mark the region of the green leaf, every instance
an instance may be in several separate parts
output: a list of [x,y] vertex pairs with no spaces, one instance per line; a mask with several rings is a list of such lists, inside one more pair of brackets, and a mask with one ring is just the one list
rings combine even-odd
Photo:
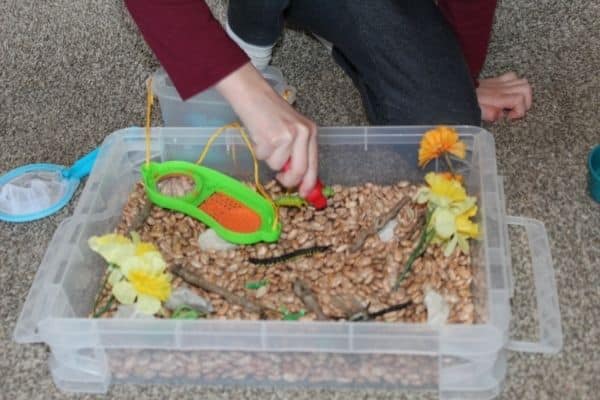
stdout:
[[185,305],[184,305],[177,307],[173,312],[170,319],[197,319],[204,316],[205,315]]
[[322,194],[327,198],[333,197],[335,192],[334,191],[332,187],[328,186],[327,186],[322,189]]
[[250,281],[245,284],[245,288],[251,290],[256,290],[260,289],[260,288],[268,285],[269,283],[270,282],[266,279],[258,281]]
[[306,314],[306,311],[303,309],[297,312],[291,312],[284,306],[280,306],[280,311],[282,315],[282,320],[295,321],[299,320],[302,317]]

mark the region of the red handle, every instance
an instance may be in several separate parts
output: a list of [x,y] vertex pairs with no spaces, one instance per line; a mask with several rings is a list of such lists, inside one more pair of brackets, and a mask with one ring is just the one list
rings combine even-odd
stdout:
[[[327,199],[322,193],[324,186],[320,179],[317,178],[316,184],[305,198],[306,201],[310,204],[316,209],[319,210],[323,209],[327,207]],[[291,159],[289,159],[284,165],[280,171],[284,172],[288,171],[291,165]]]

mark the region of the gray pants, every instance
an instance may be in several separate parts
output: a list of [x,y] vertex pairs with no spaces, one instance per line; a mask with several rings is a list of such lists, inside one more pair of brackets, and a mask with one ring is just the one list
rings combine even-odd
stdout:
[[229,23],[234,32],[246,42],[257,45],[269,45],[275,43],[281,33],[285,21],[322,37],[333,44],[333,56],[336,61],[352,79],[359,90],[370,122],[376,125],[460,124],[481,125],[481,114],[476,97],[474,84],[456,38],[433,1],[419,0],[229,0]]

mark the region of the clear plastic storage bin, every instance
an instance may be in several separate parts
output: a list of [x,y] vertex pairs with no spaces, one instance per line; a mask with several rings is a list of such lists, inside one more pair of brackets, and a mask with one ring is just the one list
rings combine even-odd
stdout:
[[[237,116],[227,101],[214,88],[210,88],[185,101],[182,100],[165,70],[161,68],[153,74],[153,90],[159,101],[163,119],[165,126],[184,127],[218,127],[238,120]],[[275,91],[281,95],[288,90],[288,99],[291,103],[295,94],[295,89],[288,85],[279,69],[270,66],[261,72],[266,81],[272,86]]]
[[[506,350],[555,353],[563,346],[560,315],[548,240],[543,223],[530,219],[505,216],[502,188],[497,172],[493,137],[483,129],[474,127],[457,127],[468,147],[467,160],[460,168],[470,193],[478,197],[483,238],[472,246],[476,273],[473,283],[478,323],[471,325],[447,325],[438,329],[425,324],[263,321],[87,319],[107,266],[88,246],[87,238],[114,230],[128,195],[140,177],[139,170],[144,160],[144,130],[137,127],[115,132],[106,139],[73,215],[62,223],[56,231],[38,271],[14,332],[15,340],[22,343],[43,342],[51,348],[50,369],[56,385],[64,391],[105,393],[114,382],[293,387],[376,388],[383,389],[437,392],[442,399],[489,399],[499,394],[506,372]],[[418,144],[427,127],[341,127],[320,129],[320,175],[325,182],[351,184],[369,181],[383,184],[405,179],[421,181],[425,172],[416,167]],[[509,330],[512,277],[509,264],[507,224],[523,225],[527,232],[531,251],[538,311],[539,339],[536,343],[511,340]],[[155,160],[185,159],[193,161],[214,129],[152,128],[152,155]],[[223,157],[208,163],[239,178],[245,178],[243,171],[252,171],[251,160],[241,156],[243,145],[236,132],[230,130],[216,141]],[[235,147],[240,147],[235,158],[231,156]]]

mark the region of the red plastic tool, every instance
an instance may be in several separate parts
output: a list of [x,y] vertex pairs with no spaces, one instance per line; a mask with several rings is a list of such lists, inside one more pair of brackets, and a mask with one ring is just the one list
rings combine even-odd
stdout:
[[[323,194],[323,190],[324,186],[320,179],[317,178],[316,184],[305,198],[306,201],[310,204],[316,209],[319,210],[323,209],[327,207],[327,198]],[[288,160],[282,168],[282,172],[286,172],[290,168],[291,160]]]

